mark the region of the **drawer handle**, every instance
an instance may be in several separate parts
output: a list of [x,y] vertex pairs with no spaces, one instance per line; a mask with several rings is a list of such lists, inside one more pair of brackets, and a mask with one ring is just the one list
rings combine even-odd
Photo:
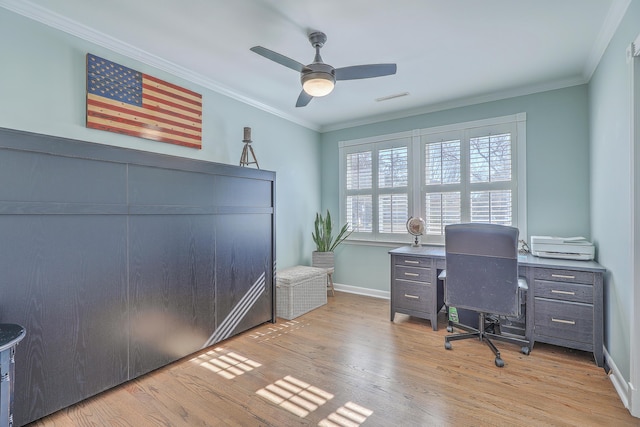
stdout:
[[571,320],[567,320],[552,318],[552,322],[561,323],[566,324],[575,325],[576,322]]
[[405,276],[418,277],[419,277],[419,274],[415,273],[411,273],[405,272],[405,274],[404,272]]
[[403,295],[407,298],[419,300],[420,298],[419,296],[407,294],[405,294]]
[[575,276],[571,275],[570,275],[552,274],[551,276],[555,278],[571,279],[575,279]]
[[405,263],[412,264],[419,264],[419,261],[411,260],[404,260]]
[[571,291],[552,290],[551,290],[551,293],[567,295],[575,295],[575,292]]

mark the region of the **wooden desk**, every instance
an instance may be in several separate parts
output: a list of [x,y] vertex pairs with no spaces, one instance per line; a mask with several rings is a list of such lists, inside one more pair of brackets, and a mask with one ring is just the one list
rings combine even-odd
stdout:
[[[604,366],[603,345],[603,277],[606,269],[595,261],[580,261],[540,258],[529,254],[519,256],[519,275],[526,277],[529,288],[526,301],[526,324],[525,335],[531,342],[531,351],[536,341],[592,352],[596,363],[600,367]],[[405,246],[390,251],[391,259],[391,322],[398,312],[430,320],[433,330],[437,330],[437,316],[444,304],[443,282],[438,279],[438,274],[446,267],[444,246],[423,246],[417,247]]]

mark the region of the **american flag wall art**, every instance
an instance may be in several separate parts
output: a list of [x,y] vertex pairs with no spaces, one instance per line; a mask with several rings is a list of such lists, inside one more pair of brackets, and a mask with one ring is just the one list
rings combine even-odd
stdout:
[[98,129],[200,149],[202,145],[202,95],[104,59],[87,53],[87,127]]

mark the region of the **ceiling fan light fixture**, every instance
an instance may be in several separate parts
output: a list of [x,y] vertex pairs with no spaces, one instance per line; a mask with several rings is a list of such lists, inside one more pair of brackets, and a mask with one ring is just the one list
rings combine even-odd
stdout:
[[337,69],[322,60],[320,51],[327,39],[325,34],[319,31],[314,31],[308,35],[309,41],[315,50],[315,56],[313,62],[307,65],[301,63],[276,52],[270,50],[261,46],[254,46],[250,50],[270,60],[300,73],[300,81],[303,88],[298,97],[295,107],[304,107],[315,97],[322,97],[332,93],[336,80],[348,80],[365,79],[392,75],[396,73],[397,68],[396,64],[387,63],[379,64],[368,64],[343,67]]
[[335,83],[335,78],[332,74],[323,72],[317,73],[311,73],[303,74],[301,79],[302,81],[303,90],[309,95],[316,97],[320,97],[328,95],[334,89]]

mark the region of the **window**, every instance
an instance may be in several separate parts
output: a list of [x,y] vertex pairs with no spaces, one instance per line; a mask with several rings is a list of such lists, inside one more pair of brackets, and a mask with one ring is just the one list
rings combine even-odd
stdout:
[[398,147],[378,150],[378,233],[400,233],[404,232],[407,219],[408,209],[408,202],[409,196],[407,192],[408,186],[408,146],[402,146]]
[[349,224],[354,233],[351,239],[391,242],[405,242],[410,240],[405,225],[409,216],[420,216],[426,221],[426,228],[422,243],[444,243],[444,226],[460,222],[487,222],[520,227],[521,235],[526,235],[525,182],[525,113],[499,118],[419,130],[340,143],[341,219]]
[[346,201],[346,216],[350,224],[350,228],[357,232],[373,232],[372,201],[372,164],[372,151],[349,153],[346,158],[346,187],[348,195]]
[[353,144],[341,148],[341,180],[342,184],[341,211],[343,222],[348,222],[353,231],[352,238],[367,240],[398,240],[398,236],[404,236],[406,232],[406,223],[410,209],[411,194],[410,159],[411,138],[402,137],[398,138],[383,139],[375,143]]

